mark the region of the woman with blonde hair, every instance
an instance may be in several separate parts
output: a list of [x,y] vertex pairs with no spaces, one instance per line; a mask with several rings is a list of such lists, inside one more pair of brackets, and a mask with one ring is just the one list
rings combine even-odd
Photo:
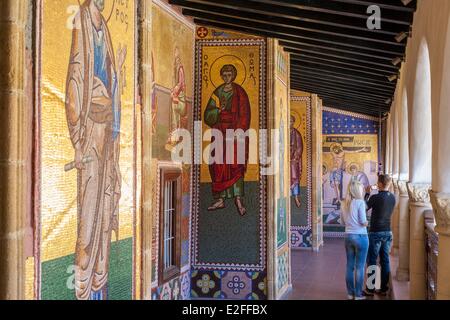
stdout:
[[346,233],[345,241],[347,260],[346,282],[349,299],[362,300],[364,299],[363,293],[364,279],[365,274],[364,270],[368,252],[369,242],[367,229],[368,223],[366,215],[366,204],[364,198],[364,187],[362,183],[354,180],[349,183],[347,195],[342,207],[342,211],[341,222],[345,225]]

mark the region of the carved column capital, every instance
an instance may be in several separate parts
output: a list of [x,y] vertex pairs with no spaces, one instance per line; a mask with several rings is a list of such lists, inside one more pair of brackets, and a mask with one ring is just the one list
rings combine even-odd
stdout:
[[407,184],[407,188],[411,204],[417,206],[430,206],[430,197],[429,192],[431,189],[431,184],[415,183],[408,182]]
[[435,229],[438,234],[443,235],[450,236],[450,194],[444,193],[440,193],[430,190],[429,194],[434,211],[437,225]]
[[397,183],[398,192],[401,197],[408,197],[407,181],[398,180]]
[[392,184],[394,191],[395,194],[399,194],[398,181],[397,179],[393,179],[392,182]]

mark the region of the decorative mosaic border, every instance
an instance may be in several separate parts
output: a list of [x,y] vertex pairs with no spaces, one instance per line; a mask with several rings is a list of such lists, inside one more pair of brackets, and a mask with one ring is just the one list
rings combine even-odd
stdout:
[[329,107],[325,107],[324,105],[323,110],[324,111],[325,111],[343,115],[351,116],[357,118],[374,121],[379,122],[381,118],[374,117],[358,113],[351,112]]
[[345,236],[345,232],[325,232],[323,233],[324,237],[329,238],[344,238]]
[[[291,226],[291,231],[300,231],[304,234],[304,231],[312,231],[312,210],[313,212],[312,196],[313,188],[312,183],[313,179],[312,164],[313,159],[312,154],[312,98],[307,96],[303,96],[291,95],[290,100],[300,102],[306,102],[307,108],[306,112],[307,116],[306,131],[307,159],[308,157],[307,174],[307,179],[308,201],[308,226]],[[312,247],[312,242],[308,245]],[[294,248],[292,241],[291,240],[291,244]],[[301,245],[294,247],[302,247]]]
[[218,271],[192,270],[191,297],[196,300],[209,299],[234,300],[267,300],[267,275],[265,272],[237,271]]
[[152,288],[152,300],[156,301],[157,300],[190,300],[191,290],[190,272],[183,272],[180,277],[178,277],[164,284],[159,287]]
[[[192,203],[192,215],[191,234],[192,238],[191,247],[191,261],[193,269],[204,270],[249,271],[264,271],[266,268],[266,258],[267,254],[266,239],[266,214],[267,202],[266,198],[267,186],[267,177],[260,172],[260,257],[259,264],[205,263],[198,260],[198,230],[200,199],[200,165],[193,165],[193,186]],[[260,86],[259,91],[260,109],[259,113],[260,119],[260,129],[267,129],[266,102],[266,39],[215,39],[213,40],[197,40],[196,45],[196,70],[201,70],[203,53],[203,47],[216,46],[214,47],[227,46],[258,46],[260,53]],[[195,96],[194,121],[201,121],[201,103],[202,81],[202,74],[200,71],[195,79],[195,85],[196,89]],[[264,142],[260,142],[260,157],[266,157],[262,151],[268,145]],[[201,149],[201,145],[196,144],[196,154],[201,154]],[[198,137],[194,138],[197,142]],[[261,158],[262,161],[266,160]]]
[[278,255],[277,260],[277,295],[280,296],[280,292],[281,293],[288,287],[289,283],[289,267],[290,269],[289,260],[289,251],[285,251]]

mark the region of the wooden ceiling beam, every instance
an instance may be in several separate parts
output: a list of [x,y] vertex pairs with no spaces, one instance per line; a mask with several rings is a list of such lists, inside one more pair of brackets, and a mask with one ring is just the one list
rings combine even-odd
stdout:
[[234,27],[243,27],[256,33],[261,32],[267,32],[270,36],[270,37],[282,39],[287,36],[294,39],[298,42],[302,42],[303,39],[316,40],[314,41],[342,46],[349,48],[371,50],[377,52],[389,52],[394,55],[402,55],[405,51],[405,43],[392,43],[388,44],[356,39],[349,39],[344,36],[324,34],[317,34],[316,32],[306,31],[300,31],[295,29],[271,25],[272,24],[257,22],[250,22],[240,18],[230,18],[224,17],[218,14],[201,12],[189,9],[182,9],[184,15],[191,16],[204,22],[204,24],[213,23],[225,24],[227,28],[233,30]]
[[[236,9],[224,8],[217,10],[216,6],[209,4],[198,3],[185,0],[177,0],[176,2],[185,9],[185,15],[196,16],[195,11],[209,14],[213,13],[228,18],[237,18],[252,22],[258,22],[288,28],[295,30],[315,32],[319,35],[321,34],[332,35],[359,40],[371,41],[388,44],[397,44],[395,38],[398,33],[392,32],[388,32],[383,29],[379,30],[371,30],[367,29],[361,30],[323,24],[295,19],[277,17],[269,14],[251,13]],[[405,39],[401,41],[407,41]]]
[[389,111],[387,111],[376,108],[366,107],[363,105],[350,105],[344,102],[334,99],[326,97],[321,97],[324,106],[327,107],[334,108],[342,110],[351,112],[360,113],[377,117],[383,116],[383,115]]
[[351,57],[355,59],[363,59],[380,63],[387,63],[393,61],[393,59],[398,58],[402,59],[405,56],[401,55],[395,55],[383,53],[383,54],[376,53],[363,51],[359,50],[358,51],[350,50],[323,45],[316,45],[303,42],[294,42],[290,41],[280,40],[280,45],[287,49],[301,51],[307,51],[320,53],[325,54],[329,54],[348,57]]
[[377,5],[381,8],[385,9],[402,11],[411,12],[415,12],[417,9],[417,0],[413,0],[409,2],[406,6],[402,0],[373,0],[375,1],[369,0],[331,0],[336,2],[347,3],[354,5],[361,5],[367,7],[371,5]]
[[390,60],[378,60],[378,61],[373,58],[369,58],[361,56],[346,54],[340,54],[336,52],[330,51],[326,52],[307,49],[303,49],[299,50],[285,47],[284,50],[292,55],[308,55],[314,57],[320,58],[337,59],[338,61],[353,62],[369,66],[380,67],[387,70],[395,71],[400,69],[401,64],[394,66]]
[[[370,72],[361,70],[356,68],[352,68],[343,66],[338,66],[328,63],[318,62],[316,61],[298,60],[294,58],[291,61],[291,66],[296,67],[300,67],[300,68],[304,66],[312,68],[318,68],[318,70],[327,70],[335,73],[348,75],[355,76],[362,78],[370,79],[374,81],[378,81],[381,83],[389,83],[388,76],[387,74],[381,74],[374,72]],[[394,75],[398,75],[398,73],[391,73]]]
[[[205,4],[214,6],[218,8],[215,12],[223,8],[233,9],[253,14],[268,14],[276,17],[307,21],[339,27],[351,28],[364,31],[367,31],[367,21],[368,15],[366,15],[366,19],[356,17],[342,16],[337,16],[331,13],[300,9],[278,5],[268,5],[264,3],[260,3],[253,1],[231,0],[176,0],[169,0],[169,3],[175,5],[188,7],[189,3]],[[385,31],[391,32],[397,34],[410,31],[410,25],[399,23],[399,21],[395,21],[395,23],[384,21],[382,29]]]
[[395,83],[383,80],[381,81],[371,78],[364,77],[360,77],[353,74],[347,74],[336,72],[330,71],[325,68],[317,67],[311,67],[303,65],[297,65],[291,63],[291,75],[296,74],[300,75],[305,74],[314,75],[314,76],[327,78],[332,80],[337,79],[346,81],[350,82],[354,82],[366,85],[380,88],[387,89],[395,90],[396,85]]
[[368,104],[379,105],[384,104],[387,99],[383,97],[375,98],[370,97],[352,92],[348,92],[337,89],[327,88],[322,87],[310,84],[301,83],[297,82],[292,82],[292,84],[300,86],[303,88],[307,89],[311,92],[316,93],[324,93],[342,97],[347,100],[354,99],[359,101],[363,101]]
[[[325,13],[334,14],[338,16],[357,18],[365,20],[370,16],[367,13],[367,9],[370,5],[358,5],[342,2],[340,3],[335,1],[323,0],[250,0],[250,1],[273,6],[282,6],[293,9],[308,10]],[[382,6],[378,4],[382,12],[381,19],[382,23],[386,22],[398,24],[409,25],[413,22],[414,8],[403,7],[405,10],[397,10],[403,8],[399,6]]]
[[389,90],[380,90],[376,88],[370,86],[366,86],[356,85],[353,83],[334,81],[320,77],[316,77],[307,75],[299,75],[291,75],[291,82],[305,82],[313,84],[322,85],[343,89],[348,89],[356,91],[361,93],[368,94],[376,94],[380,96],[387,97],[391,97],[395,94],[393,90],[387,91]]
[[332,57],[326,57],[305,53],[292,53],[290,59],[300,61],[305,61],[313,63],[320,63],[332,66],[349,68],[351,70],[357,70],[363,72],[368,72],[380,75],[384,75],[389,76],[393,74],[399,74],[399,68],[390,68],[375,66],[362,62],[351,61],[343,59]]
[[355,86],[351,84],[346,83],[344,84],[337,82],[330,81],[325,79],[321,79],[306,77],[292,77],[290,82],[297,83],[309,83],[313,85],[320,85],[333,88],[358,92],[364,94],[375,94],[386,98],[394,96],[394,92],[389,92],[377,91],[370,87],[361,87]]

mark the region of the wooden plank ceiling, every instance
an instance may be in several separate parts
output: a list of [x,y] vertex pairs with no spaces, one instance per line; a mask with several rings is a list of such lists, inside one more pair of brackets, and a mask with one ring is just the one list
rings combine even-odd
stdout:
[[[326,106],[377,116],[384,114],[390,109],[402,61],[405,57],[406,44],[411,33],[413,19],[417,4],[415,0],[251,0],[169,0],[170,4],[180,6],[184,15],[193,17],[196,24],[280,39],[281,43],[291,55],[291,88],[316,93],[322,98]],[[370,15],[366,11],[370,5],[377,5],[381,10],[381,30],[369,30],[366,23]]]

